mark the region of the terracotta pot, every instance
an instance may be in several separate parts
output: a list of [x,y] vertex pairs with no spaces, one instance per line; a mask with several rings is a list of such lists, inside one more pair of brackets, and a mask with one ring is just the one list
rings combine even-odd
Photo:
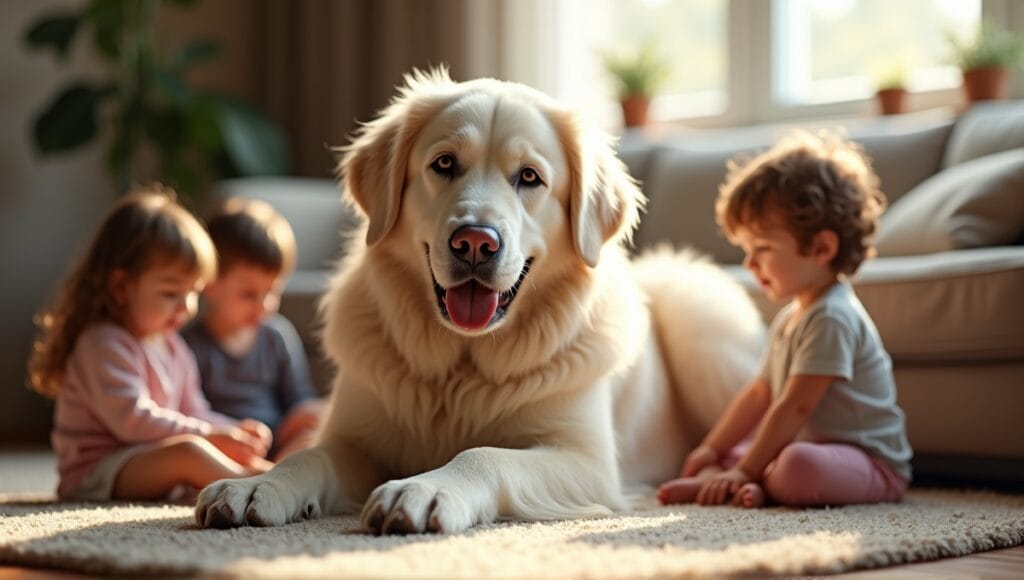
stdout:
[[625,127],[637,127],[645,125],[648,120],[648,115],[650,102],[650,98],[645,96],[628,96],[621,100],[624,121]]
[[907,90],[900,88],[879,89],[876,94],[882,115],[891,115],[903,113],[905,109]]
[[1003,100],[1007,99],[1008,70],[1003,67],[989,67],[963,71],[963,82],[966,98],[969,103],[984,100]]

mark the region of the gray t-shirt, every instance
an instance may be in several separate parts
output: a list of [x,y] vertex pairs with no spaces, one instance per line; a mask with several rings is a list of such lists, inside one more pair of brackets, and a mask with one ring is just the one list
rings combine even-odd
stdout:
[[809,419],[800,437],[804,440],[850,443],[885,461],[897,473],[909,480],[911,476],[910,462],[912,451],[906,436],[904,414],[897,404],[895,384],[890,357],[884,349],[876,328],[849,284],[842,280],[831,287],[787,330],[788,323],[796,307],[794,302],[783,308],[773,321],[769,333],[770,340],[762,362],[761,377],[770,382],[773,400],[780,396],[789,377],[795,375],[827,375],[842,377],[829,387]]
[[223,349],[198,318],[182,329],[181,334],[196,356],[202,389],[214,410],[239,419],[254,418],[275,429],[286,414],[296,405],[316,396],[303,346],[293,325],[280,314],[270,316],[258,327],[256,339],[251,349],[242,357],[235,357]]

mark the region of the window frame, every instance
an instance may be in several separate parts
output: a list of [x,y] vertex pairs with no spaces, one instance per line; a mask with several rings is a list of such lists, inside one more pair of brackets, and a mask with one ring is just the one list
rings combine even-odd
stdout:
[[[728,100],[725,113],[718,116],[657,119],[666,123],[683,123],[694,126],[744,125],[807,119],[874,114],[876,105],[873,97],[823,103],[786,104],[778,102],[776,96],[774,66],[780,57],[778,44],[773,42],[778,30],[774,16],[778,3],[771,0],[730,0],[728,20],[729,84],[727,88]],[[915,91],[912,98],[914,110],[959,106],[962,92],[957,88]],[[1009,0],[982,0],[982,17],[1002,22],[1008,22],[1010,10]]]
[[[493,2],[462,0],[467,2],[466,34],[470,53],[465,70],[466,77],[491,76],[527,84],[580,108],[581,112],[612,129],[621,125],[619,104],[613,100],[593,99],[582,101],[592,87],[575,85],[569,80],[576,69],[586,69],[588,82],[598,82],[600,76],[594,55],[585,53],[590,37],[580,22],[579,13],[592,7],[590,0],[553,0],[519,0],[497,0]],[[684,97],[662,96],[652,102],[652,119],[657,125],[702,128],[841,118],[876,116],[876,101],[871,97],[824,103],[783,104],[775,101],[773,74],[775,21],[772,16],[777,4],[774,0],[727,0],[727,40],[726,105],[720,113],[690,116],[679,113],[694,108]],[[910,102],[911,112],[929,110],[957,111],[963,104],[961,88],[914,90]],[[1024,34],[1024,1],[1006,0],[982,0],[982,18],[1001,23],[1019,34]],[[1010,98],[1024,98],[1024,73],[1011,75]],[[521,43],[522,30],[532,30],[531,43]]]

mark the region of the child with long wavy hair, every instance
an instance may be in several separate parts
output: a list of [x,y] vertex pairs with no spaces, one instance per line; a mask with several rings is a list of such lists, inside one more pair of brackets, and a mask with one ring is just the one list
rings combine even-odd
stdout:
[[216,274],[216,253],[202,226],[173,199],[173,194],[157,187],[125,196],[109,212],[82,259],[73,267],[52,308],[37,318],[42,331],[29,365],[31,385],[39,392],[57,400],[51,440],[58,459],[59,498],[81,500],[130,499],[163,499],[184,488],[201,488],[218,479],[241,477],[266,471],[272,464],[263,459],[271,442],[268,426],[251,419],[239,421],[212,411],[201,393],[195,359],[176,331],[194,314],[197,291]]

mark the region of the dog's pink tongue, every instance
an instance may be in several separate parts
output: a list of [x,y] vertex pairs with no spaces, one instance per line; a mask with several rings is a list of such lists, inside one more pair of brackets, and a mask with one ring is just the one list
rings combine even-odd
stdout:
[[445,304],[450,319],[456,326],[468,330],[477,330],[485,327],[493,317],[497,309],[499,294],[475,281],[475,279],[447,290]]

